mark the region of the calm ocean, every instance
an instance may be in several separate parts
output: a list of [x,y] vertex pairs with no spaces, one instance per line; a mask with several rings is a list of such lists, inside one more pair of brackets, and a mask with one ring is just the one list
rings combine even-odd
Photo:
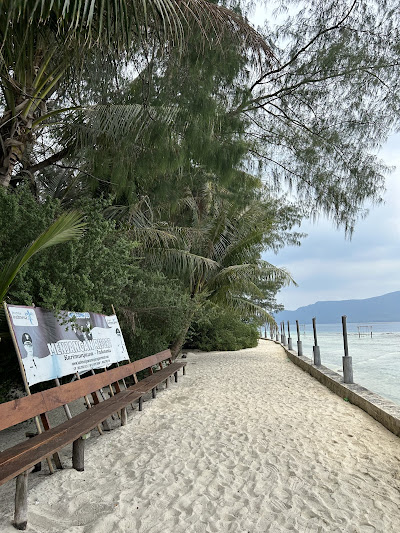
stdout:
[[[389,322],[385,323],[365,323],[361,324],[369,327],[366,335],[367,328],[363,328],[363,334],[359,337],[357,328],[359,324],[347,323],[349,354],[353,361],[353,372],[354,382],[400,405],[400,322]],[[323,365],[337,372],[342,374],[342,356],[344,355],[342,329],[342,324],[317,324],[317,336],[321,354],[321,361]],[[300,329],[301,339],[303,343],[303,355],[312,359],[313,333],[311,324],[302,325]],[[293,349],[297,350],[297,336],[295,323],[290,325],[293,342]],[[370,327],[372,327],[372,339],[370,333]],[[287,323],[285,323],[286,334],[287,336]]]

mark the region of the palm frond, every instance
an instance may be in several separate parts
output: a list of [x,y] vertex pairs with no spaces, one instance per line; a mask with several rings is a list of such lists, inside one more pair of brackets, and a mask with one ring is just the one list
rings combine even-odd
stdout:
[[8,289],[18,272],[33,255],[51,246],[65,242],[80,237],[85,226],[82,215],[77,212],[70,212],[62,215],[46,230],[34,241],[25,247],[15,256],[8,261],[0,272],[0,302],[4,299]]
[[182,249],[170,248],[154,249],[148,251],[147,257],[153,265],[164,270],[173,275],[187,276],[191,279],[200,278],[206,275],[208,272],[217,270],[219,266],[216,262],[209,258],[197,255]]
[[224,307],[230,308],[239,312],[241,316],[248,317],[261,318],[271,325],[276,325],[275,319],[263,308],[251,301],[243,297],[238,296],[233,294],[228,291],[225,296],[225,299],[223,303]]
[[135,143],[151,126],[163,124],[167,126],[173,123],[178,112],[178,108],[171,106],[161,106],[157,107],[138,104],[103,105],[87,106],[79,110],[71,126],[71,135],[75,135],[79,144],[86,145],[91,142],[95,142],[99,135],[105,136],[113,140],[118,141],[129,134],[130,136],[130,141]]
[[79,48],[84,46],[88,48],[97,47],[112,49],[119,53],[124,50],[129,50],[134,42],[136,46],[140,41],[156,36],[160,42],[170,41],[173,46],[182,47],[185,41],[185,36],[193,24],[201,29],[205,41],[209,40],[220,41],[222,34],[228,34],[244,44],[249,49],[268,60],[274,58],[271,49],[264,39],[241,15],[226,8],[204,0],[143,0],[139,2],[135,0],[94,0],[82,2],[82,0],[39,0],[28,2],[24,0],[5,0],[2,4],[4,27],[0,42],[0,48],[18,23],[28,31],[32,28],[49,26],[55,35],[59,35],[68,46],[72,43]]
[[278,281],[284,285],[296,284],[292,277],[286,269],[277,267],[265,261],[260,261],[259,263],[253,264],[245,264],[231,265],[221,270],[215,277],[213,281],[213,285],[218,286],[244,281],[256,283],[259,281],[269,281],[276,282]]
[[297,287],[298,285],[289,272],[286,268],[282,267],[277,267],[266,261],[260,260],[259,265],[261,277],[264,281],[281,282],[282,286],[286,286],[293,285]]
[[174,234],[169,231],[160,229],[155,227],[149,227],[138,228],[138,227],[129,229],[129,233],[133,239],[141,243],[144,251],[146,254],[149,250],[156,249],[166,249],[172,245],[176,243],[177,238]]
[[218,301],[221,297],[224,298],[224,294],[229,291],[233,294],[240,295],[246,295],[247,298],[256,299],[260,300],[264,298],[264,293],[256,283],[248,279],[239,278],[225,284],[221,283],[222,279],[221,278],[218,280],[213,279],[209,284],[209,288],[213,295],[211,299]]

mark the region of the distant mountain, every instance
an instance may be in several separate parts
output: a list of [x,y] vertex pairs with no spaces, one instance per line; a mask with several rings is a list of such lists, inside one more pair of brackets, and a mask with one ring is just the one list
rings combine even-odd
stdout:
[[284,311],[276,315],[276,320],[278,324],[282,321],[288,321],[293,322],[297,320],[301,323],[306,323],[311,322],[312,318],[316,317],[318,323],[341,323],[341,315],[346,315],[348,322],[362,323],[367,322],[400,322],[400,290],[380,296],[358,300],[327,301],[317,302],[311,305],[298,308],[296,311]]

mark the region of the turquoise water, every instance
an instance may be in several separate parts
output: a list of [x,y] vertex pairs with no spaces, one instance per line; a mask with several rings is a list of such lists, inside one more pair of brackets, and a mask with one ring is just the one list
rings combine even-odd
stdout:
[[[372,339],[370,333],[359,336],[357,330],[357,324],[347,323],[349,355],[352,357],[354,382],[363,386],[400,405],[400,322],[391,323],[365,323],[361,325],[368,325],[368,332],[372,328]],[[320,348],[322,365],[342,374],[342,358],[344,354],[342,330],[342,324],[317,324],[317,337]],[[301,325],[300,334],[303,345],[303,355],[312,359],[313,357],[312,347],[314,343],[312,325],[308,324],[304,326]],[[297,336],[295,324],[290,324],[293,343],[293,349],[297,351]]]

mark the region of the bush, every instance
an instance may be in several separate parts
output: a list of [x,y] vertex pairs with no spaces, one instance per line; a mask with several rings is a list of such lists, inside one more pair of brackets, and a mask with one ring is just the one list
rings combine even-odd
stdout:
[[244,322],[237,313],[231,310],[227,310],[208,302],[200,312],[193,323],[189,331],[189,340],[185,343],[185,348],[199,349],[205,351],[221,351],[236,350],[254,347],[257,345],[259,335],[257,325],[252,323]]
[[169,347],[179,334],[186,317],[189,301],[189,297],[178,280],[169,279],[159,272],[148,270],[141,270],[129,292],[131,300],[126,311],[122,310],[120,317],[126,343],[132,348],[131,359],[135,359],[147,356],[163,350]]

